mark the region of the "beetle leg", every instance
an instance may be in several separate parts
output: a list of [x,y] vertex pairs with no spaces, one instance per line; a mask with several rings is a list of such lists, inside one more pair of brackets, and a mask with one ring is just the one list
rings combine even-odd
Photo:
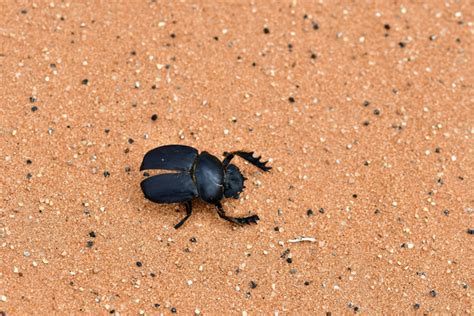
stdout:
[[178,223],[173,227],[176,229],[177,229],[181,227],[188,219],[191,216],[192,212],[192,203],[191,201],[187,201],[186,203],[185,201],[186,212],[186,216]]
[[236,151],[230,153],[228,152],[224,152],[225,160],[224,158],[223,163],[224,167],[227,167],[230,162],[234,157],[236,155],[244,159],[255,166],[264,171],[268,171],[272,168],[265,165],[269,162],[267,161],[260,161],[261,156],[257,157],[253,157],[254,152]]
[[258,215],[254,215],[247,217],[231,217],[226,215],[220,202],[214,205],[216,206],[218,214],[221,218],[231,222],[234,223],[242,225],[243,224],[257,223],[259,219]]

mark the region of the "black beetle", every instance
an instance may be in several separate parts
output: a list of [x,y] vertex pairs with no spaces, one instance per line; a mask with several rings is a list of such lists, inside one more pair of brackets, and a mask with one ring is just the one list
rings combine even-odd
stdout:
[[266,162],[259,161],[261,157],[253,158],[253,152],[235,151],[230,153],[224,152],[224,158],[222,162],[216,157],[204,151],[199,154],[195,148],[182,145],[165,145],[151,150],[146,153],[141,164],[140,170],[157,169],[173,170],[178,172],[154,175],[141,182],[141,188],[146,198],[157,203],[175,203],[184,202],[186,207],[186,216],[173,228],[177,229],[185,223],[192,213],[192,198],[199,198],[206,202],[215,205],[219,216],[224,219],[237,224],[245,224],[256,223],[260,218],[256,215],[238,218],[226,215],[220,202],[225,197],[238,198],[244,187],[245,178],[237,167],[229,162],[237,155],[264,171],[269,171],[271,167],[266,166]]

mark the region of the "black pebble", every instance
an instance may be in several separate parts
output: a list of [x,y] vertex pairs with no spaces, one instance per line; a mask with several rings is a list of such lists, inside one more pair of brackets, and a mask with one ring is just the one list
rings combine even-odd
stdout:
[[131,138],[129,138],[128,141],[129,144],[133,144],[134,142],[135,141]]
[[28,159],[26,161],[27,164],[32,164],[32,160]]
[[156,121],[158,119],[158,115],[157,114],[153,114],[151,117],[152,122],[153,121]]
[[386,30],[390,30],[390,25],[388,24],[384,24],[385,31]]
[[311,54],[311,59],[316,59],[317,57],[318,56],[314,53]]
[[142,262],[138,261],[136,263],[137,268],[138,267],[142,267]]
[[159,303],[155,303],[154,306],[155,308],[159,308],[160,306],[160,304]]
[[293,97],[289,97],[288,100],[290,103],[294,103],[295,102],[295,98]]
[[190,242],[195,243],[197,242],[197,239],[195,237],[191,237],[190,240]]
[[176,313],[177,311],[175,307],[172,307],[171,309],[171,313]]
[[366,107],[368,107],[370,104],[370,102],[366,100],[363,102],[363,106]]
[[309,281],[305,281],[304,284],[305,286],[309,286],[310,284],[310,282]]
[[33,103],[37,101],[37,98],[35,96],[31,96],[29,99],[31,103]]
[[307,216],[313,216],[314,214],[314,213],[312,209],[308,209],[307,212]]
[[319,28],[319,24],[315,22],[312,22],[313,31],[314,30],[318,30]]
[[88,248],[92,248],[94,244],[94,242],[92,241],[87,241],[87,246]]
[[38,107],[36,106],[32,106],[31,109],[32,112],[36,112],[38,109]]
[[82,82],[83,85],[88,85],[89,80],[87,79],[83,79]]
[[255,289],[257,287],[257,283],[253,281],[250,281],[249,285],[251,289]]
[[93,238],[96,238],[96,233],[94,231],[90,231],[92,232],[89,232],[89,236]]
[[291,264],[293,262],[292,259],[293,258],[288,258],[286,259],[287,263]]
[[436,297],[437,295],[437,294],[436,290],[431,290],[430,293],[431,298],[432,297]]
[[103,177],[109,177],[110,176],[110,172],[108,171],[104,171],[103,175],[105,176]]
[[403,42],[399,42],[399,47],[401,48],[403,48],[407,45]]
[[270,33],[270,29],[267,27],[266,26],[263,30],[264,34],[269,34]]
[[473,235],[474,235],[474,229],[472,228],[468,228],[467,231],[468,234]]
[[373,111],[374,115],[380,115],[380,110],[378,109],[376,109]]
[[420,304],[416,303],[413,305],[413,307],[416,311],[417,310],[420,308]]

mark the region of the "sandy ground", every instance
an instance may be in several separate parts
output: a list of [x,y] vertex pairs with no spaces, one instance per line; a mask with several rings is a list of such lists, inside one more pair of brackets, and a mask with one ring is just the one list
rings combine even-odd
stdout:
[[[474,146],[473,31],[474,4],[469,1],[427,1],[424,5],[408,1],[175,1],[116,1],[104,1],[2,1],[0,5],[0,197],[0,314],[198,314],[268,315],[277,314],[473,313]],[[230,215],[258,214],[262,220],[256,225],[237,227],[219,218],[213,207],[202,202],[194,203],[194,216],[178,231],[172,227],[185,215],[183,205],[157,205],[145,199],[139,185],[144,175],[138,170],[144,154],[154,147],[173,143],[190,145],[221,157],[223,151],[243,149],[257,151],[274,169],[266,174],[239,159],[235,160],[249,179],[240,200],[226,199],[223,205]],[[304,235],[314,241],[289,242]]]

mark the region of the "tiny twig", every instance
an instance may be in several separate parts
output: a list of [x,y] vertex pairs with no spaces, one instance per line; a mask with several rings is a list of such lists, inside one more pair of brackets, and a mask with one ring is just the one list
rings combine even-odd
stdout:
[[293,239],[288,240],[289,243],[295,243],[308,241],[309,242],[316,242],[316,239],[312,237],[306,237],[300,236]]

